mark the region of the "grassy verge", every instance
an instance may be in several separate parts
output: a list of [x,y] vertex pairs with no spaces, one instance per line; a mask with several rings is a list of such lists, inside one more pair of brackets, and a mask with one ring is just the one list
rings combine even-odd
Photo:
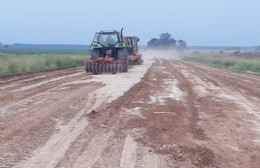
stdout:
[[0,76],[5,76],[15,74],[19,74],[31,72],[37,72],[47,70],[53,70],[66,68],[84,65],[87,58],[87,53],[61,53],[35,54],[7,53],[1,53],[0,51]]
[[185,60],[203,63],[225,68],[239,71],[244,72],[251,72],[260,73],[260,59],[258,58],[252,59],[244,58],[240,58],[227,55],[214,55],[209,53],[207,53],[202,54],[188,55],[184,57]]

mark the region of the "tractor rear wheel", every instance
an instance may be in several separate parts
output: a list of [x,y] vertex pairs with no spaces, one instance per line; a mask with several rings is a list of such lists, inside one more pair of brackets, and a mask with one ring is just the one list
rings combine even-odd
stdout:
[[138,56],[137,64],[139,65],[143,64],[143,62],[142,55],[140,53]]
[[123,49],[118,50],[118,59],[123,61],[122,73],[123,72],[128,72],[128,55],[129,55],[126,49],[125,48]]
[[100,54],[98,50],[93,49],[92,51],[91,49],[91,60],[96,60],[99,56]]

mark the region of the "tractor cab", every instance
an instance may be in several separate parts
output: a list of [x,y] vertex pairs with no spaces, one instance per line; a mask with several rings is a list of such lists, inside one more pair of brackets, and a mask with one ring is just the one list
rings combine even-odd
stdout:
[[123,43],[122,31],[120,32],[115,30],[113,31],[105,31],[97,32],[94,37],[91,47],[91,50],[95,50],[99,52],[99,57],[112,57],[116,59],[117,59],[118,55],[118,50],[119,50],[126,47],[125,46]]
[[97,32],[95,35],[93,42],[94,43],[100,44],[103,47],[107,47],[112,46],[110,47],[114,46],[121,41],[121,36],[119,32],[115,31],[109,31],[105,32],[101,31],[102,32]]

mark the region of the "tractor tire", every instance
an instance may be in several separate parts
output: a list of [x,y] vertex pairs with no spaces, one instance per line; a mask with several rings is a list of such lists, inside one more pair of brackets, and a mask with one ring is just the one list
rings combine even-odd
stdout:
[[85,66],[85,71],[88,72],[86,73],[91,72],[91,63],[86,63]]
[[103,64],[102,67],[102,72],[105,72],[103,73],[107,72],[106,65],[107,64]]
[[92,51],[91,49],[91,60],[96,60],[99,56],[100,54],[98,50],[93,49]]
[[121,73],[122,71],[122,65],[120,64],[118,64],[118,72]]
[[91,71],[95,74],[98,74],[99,73],[98,70],[98,63],[94,63],[92,67],[93,71]]
[[112,74],[116,74],[117,72],[117,65],[116,64],[112,64]]
[[100,63],[98,65],[98,73],[103,73],[103,65],[104,64]]
[[110,71],[110,64],[107,63],[106,66],[106,72],[109,73]]
[[123,49],[118,50],[118,59],[123,61],[122,73],[123,72],[128,72],[128,55],[129,55],[126,49],[125,48]]
[[87,62],[85,65],[85,70],[87,74],[89,71],[88,66],[89,68],[89,64]]
[[139,53],[137,63],[138,65],[142,65],[143,63],[142,55],[140,54]]

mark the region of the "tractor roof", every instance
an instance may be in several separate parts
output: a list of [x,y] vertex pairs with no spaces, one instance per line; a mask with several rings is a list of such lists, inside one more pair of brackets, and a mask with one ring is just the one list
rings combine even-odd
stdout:
[[134,36],[125,36],[125,38],[138,38],[140,37]]
[[109,33],[119,33],[119,31],[115,30],[104,30],[96,33],[106,33],[104,34]]
[[126,36],[123,38],[131,38],[134,39],[132,38],[137,39],[139,40],[139,37],[135,36]]

